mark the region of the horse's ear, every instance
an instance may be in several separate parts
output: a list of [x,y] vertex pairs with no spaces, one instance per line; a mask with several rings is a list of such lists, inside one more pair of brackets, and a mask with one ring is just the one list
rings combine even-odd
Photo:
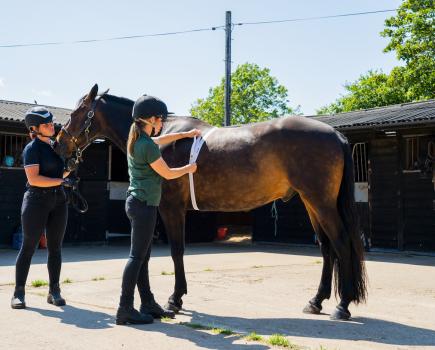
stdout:
[[109,92],[110,88],[106,90],[103,94],[107,94]]
[[86,102],[90,102],[94,101],[94,100],[98,93],[98,84],[95,84],[91,90],[88,94],[85,99]]

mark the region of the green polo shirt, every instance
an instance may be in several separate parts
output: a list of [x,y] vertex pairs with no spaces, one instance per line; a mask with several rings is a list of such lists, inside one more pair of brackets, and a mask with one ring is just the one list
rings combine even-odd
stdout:
[[160,149],[146,132],[142,131],[139,139],[134,146],[134,157],[133,159],[127,151],[128,169],[130,180],[130,184],[127,193],[127,197],[131,194],[140,201],[147,201],[147,204],[151,206],[158,206],[161,198],[161,189],[162,177],[149,166],[162,156],[159,150]]

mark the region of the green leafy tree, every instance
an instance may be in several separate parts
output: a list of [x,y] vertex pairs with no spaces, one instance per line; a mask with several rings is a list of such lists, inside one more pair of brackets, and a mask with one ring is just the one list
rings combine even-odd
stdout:
[[[287,94],[288,90],[283,86],[278,84],[278,80],[274,77],[270,76],[270,70],[266,68],[260,70],[259,65],[248,63],[238,66],[235,72],[231,74],[231,124],[240,124],[253,123],[280,117],[289,114],[296,114],[301,115],[300,106],[294,109],[288,106]],[[208,97],[196,101],[190,110],[191,115],[216,126],[224,126],[225,108],[225,79],[223,78],[221,84],[214,88],[210,88]]]
[[405,67],[395,67],[388,76],[381,71],[371,70],[365,75],[361,75],[359,79],[352,83],[347,82],[344,86],[348,94],[343,95],[330,105],[324,106],[317,110],[317,114],[331,114],[395,104],[435,98],[435,5],[433,0],[405,0],[397,11],[397,15],[385,20],[386,29],[381,32],[381,36],[391,38],[390,42],[383,51],[388,52],[397,51],[397,59],[405,62]]

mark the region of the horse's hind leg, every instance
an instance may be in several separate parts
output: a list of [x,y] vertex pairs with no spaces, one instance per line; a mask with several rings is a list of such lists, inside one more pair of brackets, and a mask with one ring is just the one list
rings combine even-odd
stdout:
[[186,210],[183,203],[172,203],[163,199],[159,207],[159,210],[164,222],[168,237],[172,258],[174,263],[175,275],[175,284],[174,293],[169,298],[168,302],[165,306],[165,309],[174,311],[177,314],[182,308],[182,298],[184,294],[187,294],[187,285],[184,267],[184,256],[185,246],[184,239],[185,217]]
[[335,204],[332,206],[328,206],[313,208],[314,211],[318,220],[329,239],[338,258],[338,271],[334,272],[339,274],[335,280],[338,292],[341,299],[335,310],[331,315],[331,319],[347,320],[351,315],[348,309],[349,304],[356,299],[356,293],[353,282],[352,269],[352,242],[346,231]]
[[319,287],[317,293],[313,299],[312,298],[302,312],[306,313],[313,314],[318,314],[322,309],[322,303],[325,299],[329,299],[331,294],[332,280],[332,269],[330,255],[331,242],[320,224],[314,212],[307,206],[306,206],[315,232],[317,236],[319,242],[320,248],[323,258],[323,266],[321,279]]

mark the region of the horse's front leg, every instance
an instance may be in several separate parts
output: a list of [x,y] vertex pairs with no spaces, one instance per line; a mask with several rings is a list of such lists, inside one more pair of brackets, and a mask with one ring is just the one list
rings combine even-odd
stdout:
[[174,311],[177,314],[182,308],[182,298],[184,294],[187,294],[187,284],[185,274],[183,257],[184,257],[185,246],[184,241],[185,218],[186,210],[184,204],[180,203],[175,204],[168,201],[162,201],[159,208],[167,233],[175,270],[175,284],[174,293],[169,298],[168,302],[165,306],[165,309]]

